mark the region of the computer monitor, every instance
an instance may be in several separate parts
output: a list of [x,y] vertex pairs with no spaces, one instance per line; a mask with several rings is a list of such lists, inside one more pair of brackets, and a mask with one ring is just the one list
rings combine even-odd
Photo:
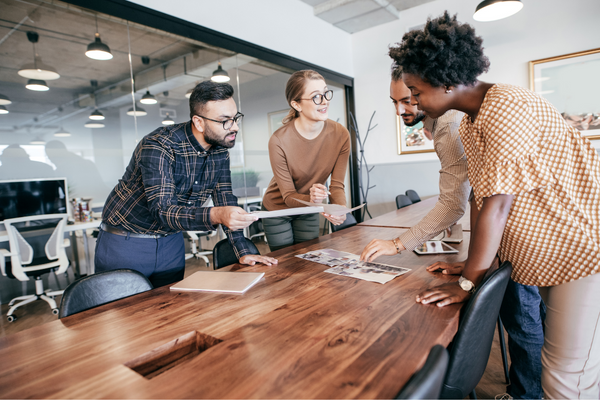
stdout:
[[50,178],[46,179],[12,180],[0,181],[0,221],[11,218],[15,218],[35,215],[54,214],[67,214],[67,203],[68,199],[66,178]]

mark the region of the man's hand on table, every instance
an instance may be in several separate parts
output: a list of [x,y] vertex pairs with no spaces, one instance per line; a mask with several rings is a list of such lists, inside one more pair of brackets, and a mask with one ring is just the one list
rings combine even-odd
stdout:
[[436,306],[441,307],[448,305],[467,301],[471,295],[466,291],[461,288],[457,282],[440,285],[422,292],[416,296],[416,302],[420,302],[422,304],[436,303]]
[[225,206],[221,207],[212,207],[210,214],[210,222],[214,225],[223,224],[233,231],[245,228],[258,220],[257,216],[248,213],[240,207],[232,206]]
[[268,266],[274,265],[278,264],[278,260],[274,258],[265,256],[257,255],[244,255],[239,259],[239,263],[241,264],[250,265],[254,265],[257,263],[262,263]]
[[[360,260],[369,262],[374,261],[378,257],[382,255],[393,255],[398,254],[398,251],[392,240],[388,240],[374,239],[367,245],[361,254]],[[401,251],[406,249],[399,240],[397,241]]]
[[427,271],[432,272],[436,272],[440,269],[443,274],[449,274],[460,275],[465,267],[466,259],[465,261],[448,263],[444,261],[439,261],[427,267]]

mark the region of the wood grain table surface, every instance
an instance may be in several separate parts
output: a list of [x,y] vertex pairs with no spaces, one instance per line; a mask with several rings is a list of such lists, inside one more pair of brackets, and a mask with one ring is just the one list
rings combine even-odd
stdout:
[[265,272],[264,278],[243,295],[171,292],[168,287],[159,288],[4,337],[0,341],[0,398],[392,398],[424,362],[431,347],[436,344],[447,346],[456,333],[461,304],[442,308],[415,303],[415,297],[422,289],[457,278],[425,271],[426,266],[439,259],[454,261],[464,258],[468,245],[469,233],[462,243],[454,246],[460,250],[458,255],[420,256],[408,251],[393,257],[380,257],[379,262],[410,268],[409,272],[384,285],[322,272],[329,267],[295,257],[308,251],[329,248],[359,254],[371,239],[396,237],[402,230],[355,226],[342,231],[271,253],[280,263],[274,266],[259,265],[242,267],[238,264],[224,269]]
[[[410,228],[414,226],[424,218],[433,208],[438,200],[438,196],[434,196],[425,200],[382,215],[363,222],[358,225],[363,226],[384,227],[397,228]],[[467,207],[465,213],[457,223],[462,224],[463,231],[471,232],[470,221],[470,206],[467,202]]]

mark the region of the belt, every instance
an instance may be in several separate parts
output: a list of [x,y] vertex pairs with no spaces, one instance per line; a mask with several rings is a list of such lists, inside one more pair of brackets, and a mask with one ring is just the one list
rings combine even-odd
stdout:
[[109,233],[122,236],[126,236],[136,238],[153,239],[164,238],[172,234],[140,234],[127,231],[108,225],[104,223],[101,223],[100,228],[102,230]]

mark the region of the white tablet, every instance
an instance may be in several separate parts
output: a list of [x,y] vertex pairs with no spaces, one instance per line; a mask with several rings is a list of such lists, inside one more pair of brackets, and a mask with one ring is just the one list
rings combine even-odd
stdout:
[[458,253],[459,251],[452,247],[441,241],[427,241],[422,245],[414,250],[418,254],[422,255],[437,254],[441,254]]

